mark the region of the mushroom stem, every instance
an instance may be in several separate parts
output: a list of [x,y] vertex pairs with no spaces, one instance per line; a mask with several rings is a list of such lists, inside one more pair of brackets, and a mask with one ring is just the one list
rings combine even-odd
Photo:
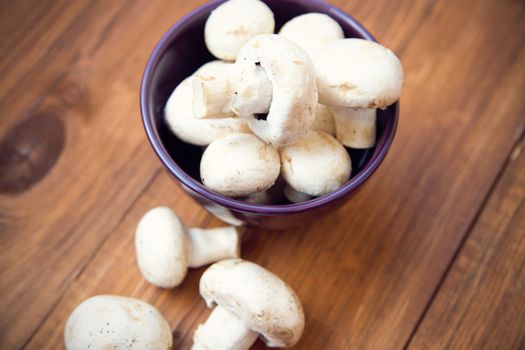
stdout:
[[344,145],[351,148],[360,149],[365,149],[373,147],[376,141],[376,109],[370,109],[331,107],[335,121],[336,129],[336,138]]
[[196,73],[192,81],[193,95],[193,109],[195,118],[223,118],[229,116],[234,116],[230,106],[230,102],[234,92],[234,88],[237,82],[240,78],[238,73],[238,69],[232,64],[211,66]]
[[271,82],[265,70],[259,65],[255,65],[252,69],[244,71],[241,78],[235,87],[235,91],[231,101],[231,107],[234,113],[240,116],[247,116],[255,114],[265,114],[269,113],[270,106],[272,101],[273,87]]
[[189,243],[187,249],[188,266],[191,268],[199,267],[214,262],[226,259],[239,257],[240,243],[238,231],[233,227],[225,227],[210,229],[190,228],[187,232]]
[[221,306],[216,306],[204,324],[199,325],[194,335],[192,350],[207,350],[211,349],[218,350],[234,349],[239,350],[248,350],[257,339],[258,334],[246,327],[245,323],[234,314]]
[[[239,77],[239,73],[233,65],[223,67],[214,71],[196,74],[193,80],[193,102],[194,116],[197,118],[220,118],[237,114],[237,115],[258,114],[268,113],[272,98],[272,84],[263,68],[257,66],[248,74],[244,74],[242,78]],[[234,98],[239,95],[241,98]]]

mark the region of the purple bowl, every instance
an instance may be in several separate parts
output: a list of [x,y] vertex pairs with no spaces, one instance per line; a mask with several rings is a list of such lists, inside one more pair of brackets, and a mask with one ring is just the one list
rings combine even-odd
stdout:
[[[353,169],[351,179],[340,189],[332,193],[300,204],[256,205],[223,196],[204,187],[199,180],[199,166],[202,149],[182,142],[173,135],[163,121],[163,111],[165,104],[171,93],[178,84],[203,64],[215,58],[205,48],[204,37],[204,25],[209,13],[225,0],[214,0],[194,10],[171,27],[156,46],[146,66],[141,85],[141,108],[143,123],[150,142],[155,152],[169,172],[176,178],[186,192],[209,211],[224,221],[237,225],[247,224],[272,229],[279,229],[303,225],[335,209],[347,201],[372,175],[386,156],[395,135],[399,112],[399,102],[378,113],[377,143],[374,148],[362,151],[349,149]],[[375,41],[372,35],[352,17],[341,10],[321,0],[264,0],[274,13],[276,21],[276,32],[289,19],[308,12],[319,12],[328,14],[342,26],[346,37],[356,37]]]

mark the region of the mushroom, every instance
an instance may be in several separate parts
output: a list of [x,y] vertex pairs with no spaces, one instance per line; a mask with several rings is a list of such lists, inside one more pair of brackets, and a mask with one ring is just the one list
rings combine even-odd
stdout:
[[189,77],[179,84],[168,99],[165,109],[165,120],[167,124],[172,131],[178,138],[187,143],[200,146],[206,146],[215,140],[233,133],[250,133],[250,130],[245,120],[237,117],[232,117],[216,119],[200,119],[194,118],[193,107],[192,77]]
[[336,132],[334,117],[332,111],[329,107],[319,104],[318,107],[316,116],[310,130],[322,131],[332,136],[335,136]]
[[313,198],[313,197],[307,194],[297,191],[289,185],[287,184],[284,189],[284,194],[286,198],[287,199],[292,203],[296,204],[300,203],[305,202]]
[[262,34],[270,34],[274,32],[275,24],[274,15],[268,6],[261,1],[257,0],[230,0],[225,2],[212,11],[205,25],[205,42],[208,49],[214,56],[223,60],[234,61],[241,47],[253,37]]
[[279,155],[275,149],[252,134],[231,134],[223,138],[216,140],[207,147],[201,159],[200,170],[202,182],[205,186],[223,195],[233,197],[242,197],[266,190],[274,184],[279,174],[280,168]]
[[[318,81],[319,97],[320,102],[331,107],[334,115],[338,140],[347,146],[355,148],[369,148],[375,144],[375,108],[385,108],[399,99],[403,82],[403,70],[399,60],[392,51],[376,43],[361,39],[343,39],[329,45],[315,58],[315,63]],[[356,111],[357,108],[370,110],[367,111]],[[345,110],[345,108],[352,108],[355,110]]]
[[325,47],[331,43],[339,40],[344,39],[344,32],[340,25],[328,15],[320,13],[309,13],[293,18],[284,24],[279,33],[282,36],[293,42],[305,50],[309,54],[312,59]]
[[187,233],[182,223],[174,211],[166,207],[158,207],[147,212],[139,222],[136,232],[135,241],[138,266],[145,279],[154,285],[164,288],[171,288],[180,284],[186,275],[188,267],[193,268],[198,267],[227,258],[239,257],[240,244],[239,235],[234,227],[226,227],[211,229],[190,228]]
[[356,149],[365,149],[373,147],[376,141],[376,109],[354,108],[350,108],[332,107],[331,110],[336,122],[336,138],[344,145]]
[[200,293],[208,307],[216,306],[205,323],[198,326],[195,332],[193,350],[209,349],[220,350],[232,349],[241,350],[249,349],[259,336],[269,347],[290,347],[296,344],[301,337],[304,327],[304,313],[301,303],[294,291],[276,275],[253,263],[239,259],[229,259],[214,264],[205,271],[200,280]]
[[89,298],[76,307],[67,320],[64,333],[65,349],[70,350],[103,349],[171,349],[173,342],[171,330],[168,323],[156,308],[142,301],[136,299],[107,295],[101,295]]
[[[268,143],[277,146],[281,146],[294,143],[307,133],[315,118],[318,100],[315,73],[312,62],[304,50],[286,39],[278,35],[261,35],[252,39],[241,48],[236,63],[240,70],[241,81],[237,84],[235,93],[231,101],[232,109],[239,114],[248,119],[248,123],[252,132]],[[259,119],[257,115],[262,109],[260,105],[254,103],[250,97],[253,93],[253,87],[258,85],[252,77],[260,75],[264,72],[272,84],[272,96],[267,117]]]
[[297,143],[284,147],[279,150],[281,161],[282,174],[288,185],[297,191],[315,197],[324,195],[332,192],[343,186],[350,177],[351,169],[351,163],[350,156],[342,145],[333,137],[323,132],[315,131],[311,131]]

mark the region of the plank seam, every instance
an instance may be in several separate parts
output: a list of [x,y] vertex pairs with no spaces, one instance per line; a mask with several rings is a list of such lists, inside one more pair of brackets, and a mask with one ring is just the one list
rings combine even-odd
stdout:
[[415,336],[418,332],[421,326],[437,296],[441,290],[446,279],[450,273],[466,242],[471,235],[479,220],[486,208],[495,191],[509,167],[514,160],[513,155],[524,139],[525,133],[525,129],[522,125],[517,134],[514,143],[501,168],[497,174],[474,217],[468,227],[464,236],[455,251],[430,298],[425,306],[414,327],[403,348],[405,350],[409,348]]

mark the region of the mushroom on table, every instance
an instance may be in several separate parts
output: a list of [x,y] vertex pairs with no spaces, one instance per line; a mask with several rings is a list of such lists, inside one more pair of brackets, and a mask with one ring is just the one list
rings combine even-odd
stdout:
[[223,350],[233,349],[240,350],[248,350],[259,336],[269,347],[290,347],[296,344],[302,334],[304,327],[304,312],[299,299],[293,290],[277,276],[256,264],[239,259],[229,259],[214,264],[205,271],[201,278],[199,287],[201,295],[209,307],[216,306],[205,323],[198,326],[194,336],[193,350],[202,350],[206,349]]
[[217,261],[229,258],[240,257],[240,239],[236,228],[232,226],[210,229],[191,228],[187,230],[173,210],[166,207],[158,207],[147,212],[140,221],[136,230],[135,241],[137,257],[137,263],[142,274],[147,281],[159,287],[171,288],[180,284],[186,275],[188,267],[195,268]]
[[160,349],[164,350],[171,349],[173,341],[170,327],[168,323],[156,308],[149,304],[137,299],[108,295],[98,295],[84,301],[76,307],[69,317],[66,323],[64,333],[65,349],[70,350],[103,349]]

